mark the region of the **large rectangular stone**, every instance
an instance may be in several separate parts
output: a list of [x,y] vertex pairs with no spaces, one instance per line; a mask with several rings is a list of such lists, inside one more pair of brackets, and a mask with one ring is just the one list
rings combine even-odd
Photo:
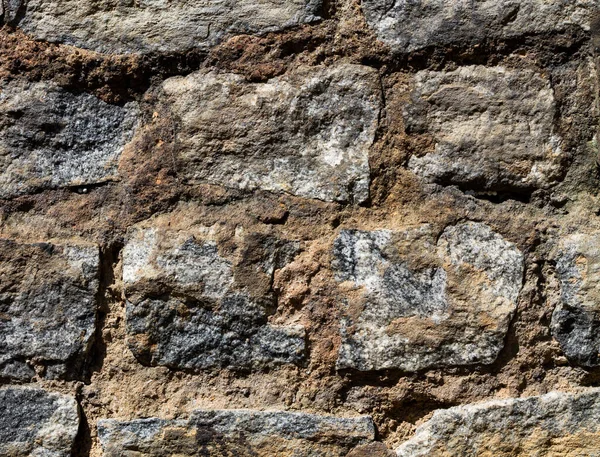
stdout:
[[184,163],[183,174],[190,183],[208,182],[248,191],[263,190],[288,193],[303,197],[332,201],[362,203],[369,197],[369,149],[374,139],[381,103],[381,89],[377,71],[367,67],[355,65],[338,65],[331,67],[304,68],[264,83],[248,83],[240,75],[202,71],[183,78],[171,78],[164,83],[165,103],[181,121],[178,138]]
[[[350,368],[363,371],[397,369],[413,372],[429,368],[493,363],[502,348],[511,318],[515,310],[523,278],[523,256],[515,246],[481,223],[464,223],[445,228],[437,242],[427,226],[405,231],[378,230],[374,231],[342,230],[334,243],[333,266],[337,279],[351,295],[342,322],[342,340],[337,363],[338,368]],[[427,253],[415,256],[414,252]]]
[[90,94],[77,94],[69,92],[52,83],[46,82],[31,83],[14,81],[0,88],[0,199],[46,189],[95,184],[117,179],[118,160],[125,145],[132,135],[136,122],[136,105],[131,103],[123,107],[108,104]]
[[374,440],[374,426],[370,417],[341,418],[279,411],[226,410],[197,410],[186,420],[139,419],[131,421],[101,420],[98,424],[99,437],[106,457],[123,457],[129,451],[153,456],[174,455],[189,457],[201,455],[225,455],[267,457],[280,456],[309,457],[345,457],[353,447]]
[[96,245],[43,243],[23,244],[9,240],[0,240],[0,275],[2,282],[0,293],[0,378],[27,380],[33,377],[38,369],[40,375],[50,378],[64,377],[77,378],[81,376],[81,371],[94,338],[97,306],[96,300],[99,284],[99,249]]
[[318,20],[321,8],[321,0],[169,0],[128,0],[124,1],[106,0],[11,0],[6,17],[11,24],[18,26],[37,39],[68,44],[107,53],[185,52],[195,48],[206,49],[216,44],[230,34],[256,34],[277,31],[289,27]]

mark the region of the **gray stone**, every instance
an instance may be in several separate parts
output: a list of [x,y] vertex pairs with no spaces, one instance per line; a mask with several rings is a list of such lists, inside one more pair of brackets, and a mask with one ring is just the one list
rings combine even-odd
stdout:
[[49,378],[65,377],[78,379],[93,340],[95,331],[99,266],[99,250],[97,246],[69,244],[60,245],[51,243],[21,244],[7,240],[0,240],[0,275],[2,282],[0,293],[0,378],[27,380],[35,375],[34,367],[44,368],[43,374]]
[[[176,233],[168,230],[149,228],[132,231],[123,252],[123,274],[126,287],[127,307],[127,328],[129,345],[136,357],[145,364],[166,366],[176,369],[196,370],[219,367],[246,370],[291,363],[300,364],[305,356],[304,328],[300,326],[276,326],[268,323],[268,317],[274,305],[274,298],[269,290],[254,292],[236,282],[238,274],[243,269],[235,259],[235,255],[228,258],[219,253],[218,245],[208,228],[201,228],[194,231]],[[250,277],[260,283],[261,277],[270,278],[276,265],[273,252],[268,252],[268,241],[260,245],[255,273],[250,272]],[[280,249],[287,251],[283,243]]]
[[33,83],[13,82],[4,86],[0,92],[0,198],[6,198],[43,189],[94,184],[116,179],[118,159],[134,128],[136,108],[132,103],[123,107],[110,105],[89,94],[73,94],[51,83],[45,82]]
[[600,365],[600,254],[599,234],[583,234],[579,233],[568,236],[561,241],[556,264],[556,271],[560,286],[560,301],[553,312],[551,326],[553,335],[559,343],[564,353],[571,362],[590,367]]
[[474,45],[490,39],[505,39],[534,34],[563,32],[573,27],[589,31],[592,13],[597,9],[597,3],[593,0],[563,1],[559,0],[479,0],[474,2],[461,0],[405,0],[401,1],[385,0],[363,0],[362,7],[368,24],[375,32],[378,38],[399,52],[412,52],[433,46],[459,45],[464,47]]
[[78,406],[76,400],[70,396],[48,392],[42,389],[27,387],[6,387],[0,389],[0,455],[8,457],[70,457],[79,424]]
[[260,189],[331,201],[365,202],[369,195],[369,148],[373,142],[379,116],[381,88],[377,72],[371,68],[355,65],[337,65],[332,67],[304,68],[264,83],[248,83],[240,75],[201,71],[184,78],[171,78],[164,83],[165,102],[181,120],[181,128],[178,134],[186,167],[183,171],[190,183],[208,182],[249,191]]
[[342,230],[335,242],[333,266],[338,281],[351,283],[355,289],[362,291],[360,300],[353,299],[342,321],[342,341],[337,364],[338,368],[351,368],[363,371],[387,369],[399,369],[412,372],[435,367],[493,363],[502,348],[522,283],[523,256],[513,244],[504,240],[487,226],[479,223],[464,223],[446,228],[436,243],[427,226],[402,232],[385,230],[374,231]]
[[283,1],[267,0],[109,0],[27,0],[25,12],[12,18],[11,24],[18,26],[37,39],[68,44],[105,53],[116,53],[183,52],[196,48],[207,49],[233,34],[258,34],[275,31],[319,20],[321,0],[287,0]]
[[396,451],[398,457],[449,457],[458,456],[465,457],[488,456],[500,457],[537,456],[595,456],[599,450],[600,434],[600,389],[590,389],[581,393],[568,393],[554,392],[536,397],[495,400],[489,402],[455,407],[436,411],[431,419],[417,428],[414,437],[402,444]]
[[413,155],[409,161],[409,168],[427,181],[446,185],[453,184],[465,189],[474,189],[486,191],[529,191],[550,186],[562,177],[567,156],[561,149],[561,139],[553,133],[555,103],[552,89],[546,78],[530,70],[511,70],[500,67],[469,66],[448,72],[422,71],[417,73],[412,100],[405,113],[407,129],[410,133],[430,135],[435,140],[435,149],[421,156]]
[[227,455],[265,457],[292,455],[296,457],[344,457],[353,447],[374,440],[374,426],[370,417],[342,418],[276,411],[267,412],[247,410],[199,410],[194,412],[188,420],[143,419],[130,421],[102,420],[98,423],[99,438],[106,457],[120,457],[134,451],[150,456],[161,456],[175,454],[182,457],[205,455]]

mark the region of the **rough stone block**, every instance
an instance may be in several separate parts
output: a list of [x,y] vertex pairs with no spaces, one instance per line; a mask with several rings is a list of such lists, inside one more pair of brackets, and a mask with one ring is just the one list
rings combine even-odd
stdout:
[[207,49],[232,34],[257,34],[281,30],[285,28],[319,20],[321,0],[202,0],[128,0],[124,1],[108,0],[26,0],[26,6],[20,15],[12,15],[10,22],[40,40],[63,43],[106,53],[117,53],[183,52],[196,48]]
[[462,0],[401,1],[379,0],[363,0],[362,7],[368,24],[375,32],[378,38],[396,50],[402,52],[412,52],[430,47],[453,45],[469,46],[491,39],[507,39],[527,35],[563,32],[573,27],[589,31],[592,13],[597,9],[597,3],[593,0],[564,1],[560,0],[480,0],[473,2]]
[[[228,256],[222,253],[208,227],[185,233],[150,228],[132,231],[123,252],[123,270],[127,300],[127,328],[129,345],[136,357],[144,363],[152,365],[162,365],[177,369],[195,370],[220,367],[245,370],[291,363],[301,363],[305,355],[304,329],[300,326],[276,326],[268,323],[269,310],[276,304],[267,284],[262,290],[253,292],[239,283],[244,267],[237,262],[235,252]],[[256,255],[256,264],[249,266],[251,280],[258,284],[265,278],[270,278],[280,253],[288,251],[289,245],[274,243],[264,240],[258,243],[256,254],[247,253],[238,258],[243,262]]]
[[74,398],[66,395],[48,392],[42,389],[26,387],[6,387],[0,389],[0,455],[10,457],[70,457],[76,435],[78,431],[79,421],[78,405]]
[[493,363],[502,348],[522,283],[523,256],[515,246],[481,223],[465,223],[445,228],[436,244],[427,226],[403,232],[384,230],[372,231],[342,230],[335,242],[333,266],[338,281],[350,284],[360,292],[360,298],[353,298],[342,323],[342,341],[337,364],[338,368],[351,368],[363,371],[387,369],[399,369],[411,372],[436,367]]
[[198,410],[193,413],[189,420],[178,420],[144,419],[131,421],[101,420],[98,425],[99,437],[106,457],[120,457],[129,451],[135,451],[148,455],[162,455],[175,453],[182,457],[202,455],[227,455],[264,457],[292,455],[296,457],[344,457],[353,447],[374,440],[374,426],[370,417],[343,418],[284,412],[267,412],[243,410]]
[[456,407],[436,411],[431,419],[418,427],[413,438],[402,444],[396,451],[398,457],[460,456],[471,457],[492,455],[496,457],[535,456],[594,456],[600,451],[600,392],[597,388],[580,393],[568,393],[552,392],[543,396],[524,398],[514,398]]
[[27,380],[34,376],[36,367],[45,370],[41,373],[50,378],[65,377],[78,378],[95,333],[99,267],[99,248],[93,245],[37,243],[33,244],[21,244],[8,240],[0,240],[0,275],[2,282],[0,293],[0,378]]
[[530,70],[511,70],[500,67],[469,66],[448,72],[424,71],[417,73],[411,102],[406,111],[406,123],[408,132],[429,135],[435,140],[435,149],[423,155],[412,155],[408,168],[426,180],[445,185],[457,184],[460,188],[488,191],[530,191],[540,188],[547,188],[561,178],[564,171],[566,155],[561,149],[561,139],[553,133],[555,103],[552,88],[546,78]]
[[117,178],[117,162],[126,142],[131,138],[137,111],[132,103],[123,107],[110,105],[89,94],[73,94],[51,83],[45,82],[33,83],[11,82],[0,89],[0,198],[6,198],[39,190],[101,183]]
[[365,201],[369,195],[369,148],[373,142],[379,116],[381,88],[377,72],[371,68],[355,65],[339,65],[332,67],[304,68],[264,83],[248,83],[240,75],[199,72],[184,78],[171,78],[163,84],[167,104],[181,120],[181,128],[178,135],[186,168],[185,173],[190,183],[208,182],[249,191],[260,189],[329,201]]
[[600,246],[598,234],[583,234],[579,233],[566,237],[561,241],[556,265],[556,271],[560,286],[560,301],[553,312],[551,326],[553,335],[560,344],[562,349],[569,360],[580,365],[591,367],[600,365]]

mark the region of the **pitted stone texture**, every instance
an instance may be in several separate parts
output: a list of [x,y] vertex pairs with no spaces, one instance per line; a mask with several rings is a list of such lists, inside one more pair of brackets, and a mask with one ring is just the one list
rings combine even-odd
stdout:
[[[359,293],[359,298],[352,298],[342,323],[342,341],[337,364],[338,368],[350,368],[363,371],[387,369],[399,369],[412,372],[435,367],[493,363],[502,348],[522,283],[523,257],[517,248],[482,223],[464,223],[446,228],[436,243],[427,226],[402,232],[382,230],[374,231],[342,230],[335,242],[333,266],[338,281],[352,283]],[[415,257],[415,252],[427,254]]]
[[44,367],[44,375],[49,378],[79,378],[95,332],[99,267],[99,248],[94,245],[36,243],[38,244],[21,244],[8,240],[0,240],[0,274],[2,285],[0,292],[0,378],[27,380],[35,375],[34,366]]
[[163,84],[167,104],[181,120],[181,129],[178,136],[186,166],[183,172],[191,183],[208,182],[249,191],[260,189],[329,201],[365,201],[369,195],[369,172],[368,151],[374,139],[380,108],[381,89],[377,71],[359,65],[337,65],[332,67],[304,68],[264,83],[248,83],[240,75],[199,72],[184,78],[171,78]]
[[[304,328],[300,325],[278,326],[268,324],[268,316],[275,303],[268,284],[257,292],[237,283],[236,275],[245,269],[256,283],[268,279],[294,243],[273,241],[266,238],[258,242],[258,252],[244,254],[242,241],[228,257],[221,253],[210,228],[202,228],[184,233],[152,228],[132,230],[123,252],[123,275],[126,286],[127,308],[127,327],[129,346],[139,360],[148,365],[162,365],[177,369],[197,370],[211,368],[224,368],[248,370],[290,363],[300,364],[305,356]],[[243,265],[249,258],[258,257],[253,265]]]
[[285,28],[319,20],[321,0],[174,0],[130,0],[125,1],[107,0],[26,0],[26,6],[21,14],[8,14],[9,21],[37,39],[53,42],[64,43],[109,54],[158,52],[162,53],[183,52],[196,48],[207,49],[223,40],[226,36],[236,34],[257,34],[281,30]]
[[42,389],[26,387],[8,387],[0,389],[0,455],[10,457],[70,457],[79,424],[78,406],[75,399],[69,396],[48,392]]
[[436,411],[431,419],[418,427],[413,438],[402,444],[397,450],[397,457],[452,457],[457,456],[472,457],[492,455],[496,457],[563,456],[595,456],[600,452],[600,390],[590,389],[585,392],[577,394],[553,392],[542,396],[516,399],[495,400],[485,403],[462,406]]
[[556,271],[560,286],[560,301],[553,313],[551,326],[553,335],[560,344],[563,351],[570,361],[585,366],[600,366],[600,234],[583,234],[579,233],[568,236],[561,241],[556,266]]
[[372,441],[374,437],[374,426],[370,417],[342,418],[283,412],[266,412],[246,410],[199,410],[194,412],[189,420],[144,419],[125,422],[113,420],[101,420],[98,425],[99,437],[106,457],[120,457],[129,451],[136,451],[148,456],[161,456],[174,453],[182,457],[202,455],[227,455],[265,457],[280,456],[309,457],[343,457],[355,446]]
[[562,177],[566,158],[560,146],[561,141],[553,132],[555,103],[552,89],[547,79],[530,70],[511,70],[500,67],[469,66],[448,72],[423,71],[417,72],[412,100],[405,113],[408,132],[429,135],[435,140],[435,150],[422,156],[413,155],[409,161],[409,168],[425,180],[445,185],[455,184],[462,188],[492,191],[529,191],[550,186]]
[[134,104],[129,104],[124,107],[110,105],[89,94],[73,94],[49,82],[30,83],[12,82],[0,89],[0,199],[45,189],[101,183],[117,178],[117,162],[126,143],[132,135],[135,123],[136,111]]
[[471,46],[489,39],[505,39],[534,34],[564,32],[573,27],[589,31],[592,13],[597,9],[597,3],[593,0],[479,0],[475,2],[460,0],[431,0],[425,1],[403,0],[399,1],[385,0],[363,0],[362,6],[367,22],[381,40],[398,52],[412,52],[430,47],[452,45]]

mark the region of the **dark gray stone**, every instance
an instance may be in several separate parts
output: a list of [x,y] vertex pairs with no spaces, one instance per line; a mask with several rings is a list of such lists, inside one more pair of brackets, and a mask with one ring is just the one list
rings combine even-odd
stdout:
[[79,424],[78,406],[74,398],[69,396],[48,392],[42,389],[26,387],[7,387],[0,389],[0,455],[8,457],[70,457]]
[[560,286],[560,303],[556,306],[552,316],[551,328],[553,336],[559,343],[564,353],[571,362],[584,366],[591,367],[600,365],[600,261],[600,237],[596,234],[580,234],[569,235],[561,241],[556,266],[556,271]]
[[567,31],[571,28],[589,30],[592,14],[597,8],[595,1],[529,0],[479,0],[475,1],[453,0],[405,0],[401,1],[387,0],[362,0],[362,6],[367,22],[381,40],[396,50],[402,52],[412,52],[430,47],[453,45],[464,47],[475,45],[487,39],[503,39],[542,33],[557,33]]
[[110,105],[89,94],[73,94],[49,82],[31,83],[13,82],[1,88],[0,96],[0,198],[6,198],[43,189],[94,184],[117,179],[118,160],[125,145],[132,135],[135,123],[136,111],[134,104],[129,104],[124,107]]
[[96,319],[96,296],[98,289],[99,250],[97,246],[85,245],[60,245],[47,243],[21,244],[7,240],[0,240],[0,275],[2,282],[0,293],[0,378],[27,380],[35,375],[34,367],[42,368],[45,376],[49,378],[79,378],[94,336]]
[[355,446],[374,440],[374,426],[370,417],[343,418],[277,411],[227,410],[198,410],[193,413],[189,420],[142,419],[127,422],[114,420],[101,420],[98,424],[99,437],[106,457],[122,457],[128,451],[136,451],[148,456],[162,456],[173,453],[183,457],[189,457],[201,455],[222,456],[228,455],[262,457],[290,455],[297,457],[343,457]]
[[[237,262],[220,254],[217,243],[202,229],[185,233],[150,228],[131,231],[123,256],[127,303],[127,329],[129,345],[140,362],[150,365],[162,365],[177,369],[196,370],[214,368],[249,370],[289,363],[300,364],[305,358],[304,328],[300,326],[277,326],[269,324],[268,317],[274,307],[274,298],[269,290],[253,293],[236,284],[237,271],[250,269],[251,280],[270,277],[280,261],[289,256],[291,243],[273,243],[260,239],[256,253],[242,254]],[[256,261],[243,264],[256,255]]]

